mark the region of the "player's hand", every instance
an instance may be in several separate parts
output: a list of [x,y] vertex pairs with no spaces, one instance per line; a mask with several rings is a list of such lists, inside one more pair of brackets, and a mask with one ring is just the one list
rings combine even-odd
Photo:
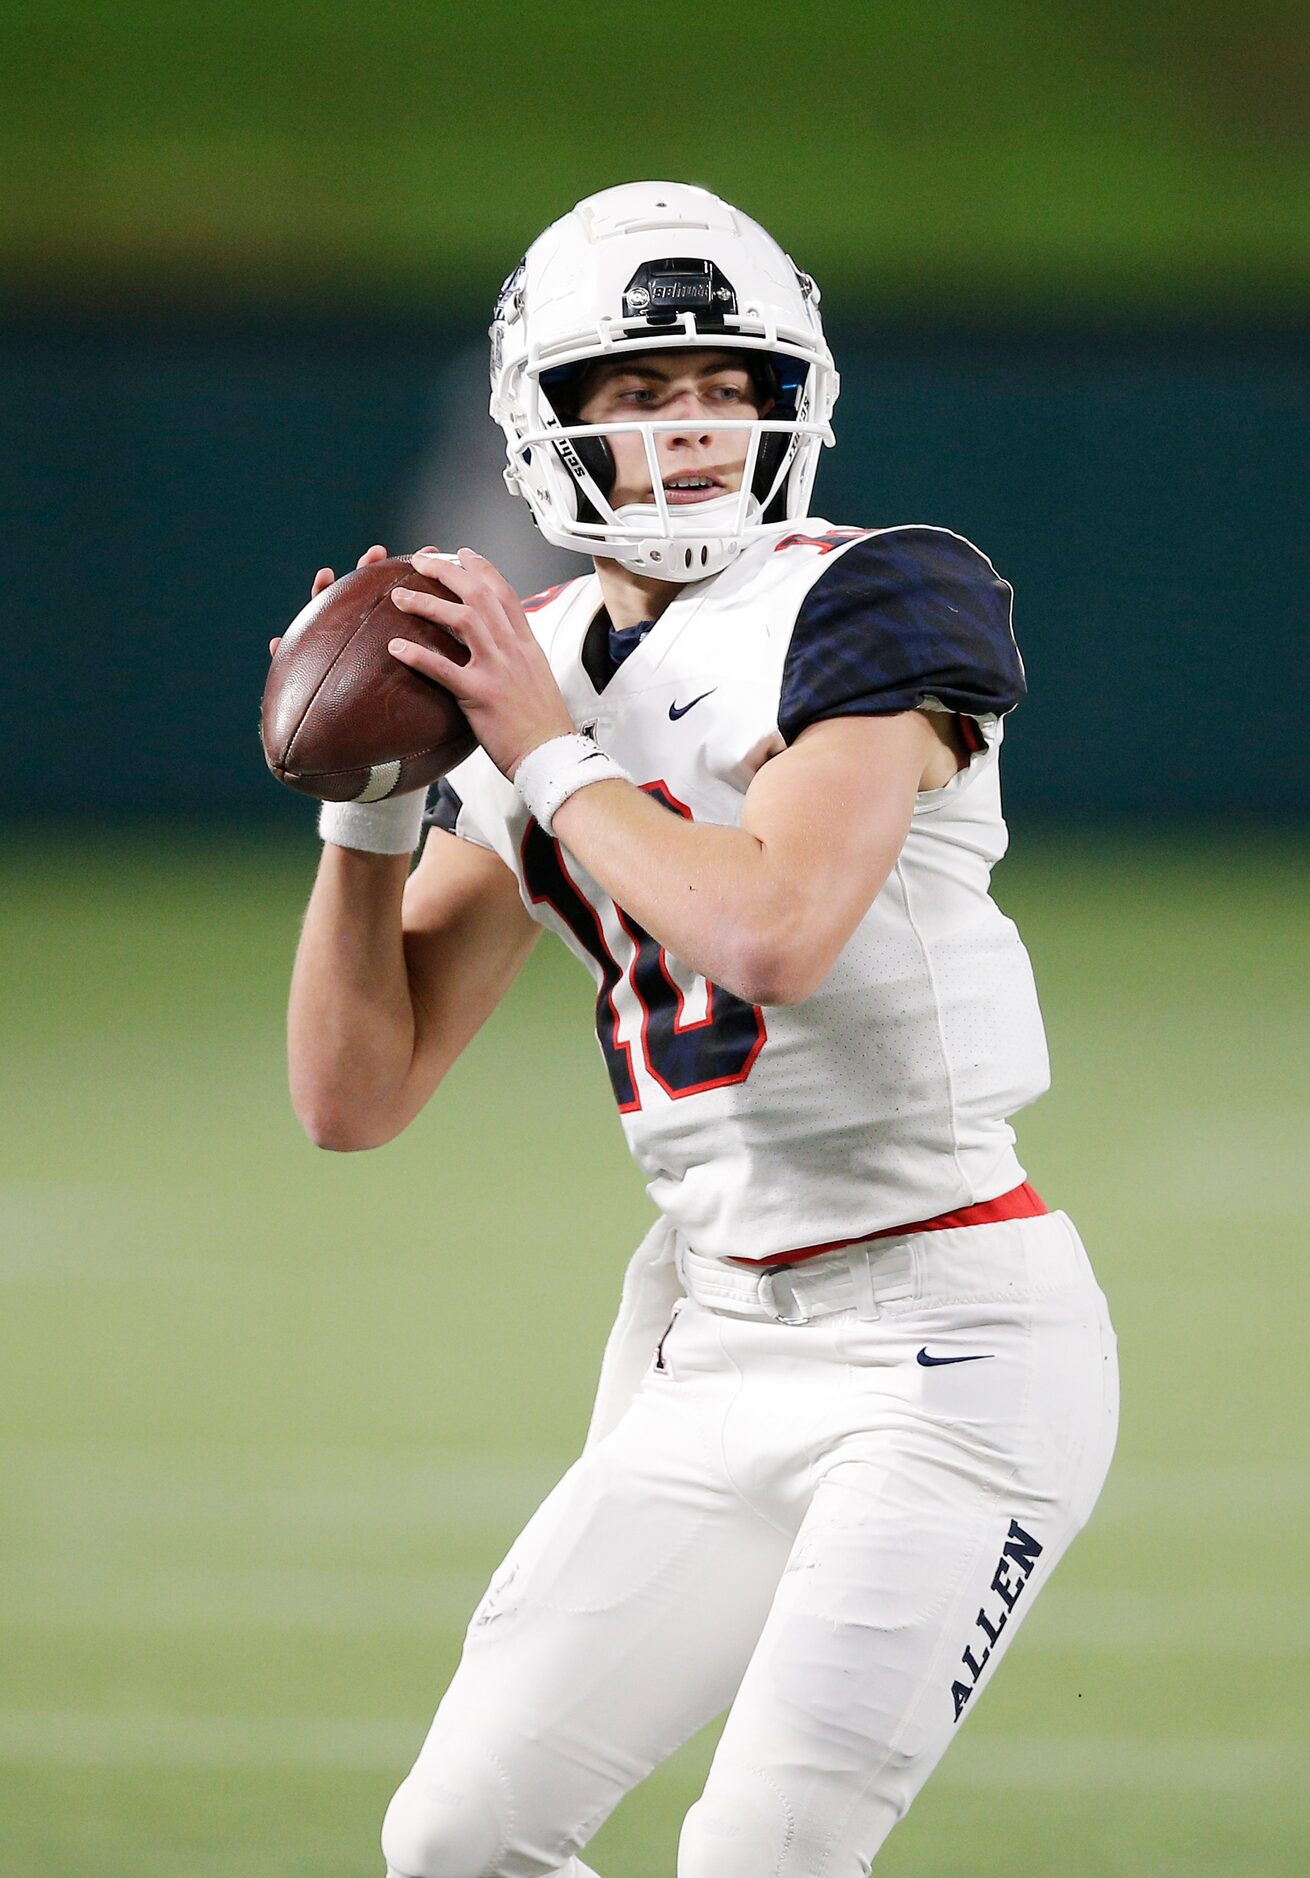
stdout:
[[[332,568],[324,566],[319,569],[315,575],[311,586],[311,598],[315,598],[336,580],[336,576]],[[387,558],[387,549],[380,544],[374,544],[361,555],[355,566],[359,568]],[[281,635],[269,640],[269,650],[270,656],[275,654],[281,641]]]
[[454,560],[425,549],[414,555],[415,568],[459,596],[452,602],[408,588],[396,587],[390,597],[400,611],[414,613],[446,629],[469,649],[470,659],[463,666],[428,648],[404,639],[392,639],[389,649],[397,659],[442,685],[456,698],[484,749],[504,775],[511,779],[523,758],[542,743],[576,729],[550,666],[531,630],[521,604],[512,587],[491,563],[471,550],[462,548]]

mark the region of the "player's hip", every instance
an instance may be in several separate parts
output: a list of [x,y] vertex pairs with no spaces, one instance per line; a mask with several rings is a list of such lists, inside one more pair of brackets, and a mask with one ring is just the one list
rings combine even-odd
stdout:
[[[1076,1527],[1087,1515],[1105,1476],[1118,1425],[1116,1343],[1107,1308],[1077,1233],[1064,1215],[1060,1214],[916,1235],[825,1256],[833,1291],[825,1298],[823,1271],[807,1268],[808,1291],[800,1299],[769,1286],[728,1299],[683,1256],[689,1296],[662,1346],[644,1392],[651,1408],[664,1390],[692,1415],[698,1395],[709,1415],[722,1415],[726,1448],[753,1451],[755,1466],[784,1473],[795,1470],[798,1452],[823,1471],[843,1461],[868,1459],[945,1481],[967,1478],[986,1493],[1018,1487],[1038,1498],[1066,1499]],[[769,1308],[791,1304],[790,1322]]]

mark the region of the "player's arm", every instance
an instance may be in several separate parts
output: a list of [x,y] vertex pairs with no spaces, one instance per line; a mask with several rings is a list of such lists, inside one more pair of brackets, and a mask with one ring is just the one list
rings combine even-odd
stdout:
[[292,979],[288,1026],[290,1081],[294,1110],[312,1140],[326,1148],[355,1151],[385,1144],[404,1129],[432,1095],[446,1072],[498,1004],[530,952],[538,930],[522,907],[514,877],[494,853],[434,828],[419,863],[407,880],[409,857],[371,854],[326,844],[303,927]]
[[[752,1003],[797,1003],[817,987],[886,879],[907,834],[916,794],[944,749],[925,713],[901,710],[891,714],[827,719],[804,728],[787,750],[764,765],[749,789],[740,828],[696,824],[671,814],[629,783],[613,779],[581,789],[557,810],[553,830],[613,898],[685,964]],[[459,595],[455,603],[408,591],[396,593],[397,604],[446,626],[469,646],[470,660],[460,666],[413,642],[393,641],[392,653],[452,689],[493,761],[511,778],[524,754],[574,728],[549,666],[509,586],[489,563],[463,549],[457,563],[440,563],[441,578]]]
[[[403,1130],[435,1090],[443,1075],[498,1003],[529,952],[538,930],[524,912],[513,877],[494,854],[434,829],[412,874],[408,855],[369,854],[327,843],[306,916],[293,972],[288,1021],[289,1065],[293,1106],[307,1133],[321,1147],[345,1150],[379,1146]],[[334,581],[334,571],[325,566],[317,571],[311,591],[315,596]],[[357,561],[359,568],[386,558],[386,547],[375,543]]]
[[818,987],[888,877],[908,833],[917,791],[945,752],[927,715],[908,711],[893,716],[837,718],[810,726],[790,748],[764,764],[749,788],[739,829],[691,822],[671,814],[630,784],[610,780],[579,790],[555,813],[555,833],[617,902],[678,958],[751,1003],[798,1003]]

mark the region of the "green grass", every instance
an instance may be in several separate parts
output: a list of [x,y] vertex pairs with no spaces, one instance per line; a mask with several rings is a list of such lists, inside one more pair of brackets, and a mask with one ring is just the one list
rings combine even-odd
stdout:
[[[0,1870],[70,1878],[353,1878],[378,1870],[376,1824],[455,1660],[464,1620],[507,1540],[579,1443],[624,1258],[648,1216],[588,1030],[589,988],[578,969],[547,945],[432,1110],[402,1141],[369,1157],[324,1157],[301,1139],[285,1103],[281,1032],[285,976],[314,852],[256,841],[187,847],[166,833],[156,841],[13,846],[6,865],[4,1018],[9,1092],[0,1183],[0,1562],[6,1628],[0,1716]],[[1033,843],[996,878],[1035,955],[1056,1059],[1056,1091],[1019,1123],[1023,1156],[1038,1187],[1080,1221],[1122,1335],[1125,1408],[1120,1454],[1097,1516],[1025,1628],[1007,1667],[878,1865],[893,1878],[1012,1872],[1286,1878],[1310,1863],[1300,1792],[1308,1729],[1300,1693],[1310,1480],[1303,1462],[1306,1172],[1306,856],[1270,843],[1186,848]],[[678,1820],[697,1792],[712,1741],[702,1737],[629,1799],[592,1848],[603,1878],[671,1875]]]

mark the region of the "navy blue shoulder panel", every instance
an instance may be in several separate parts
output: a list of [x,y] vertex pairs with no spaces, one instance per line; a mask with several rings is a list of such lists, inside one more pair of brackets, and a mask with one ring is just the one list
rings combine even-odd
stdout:
[[446,779],[441,779],[430,796],[423,820],[424,827],[434,827],[453,834],[459,814],[463,806],[462,799]]
[[836,557],[811,588],[798,611],[782,676],[778,724],[788,744],[811,722],[842,715],[882,715],[914,710],[928,697],[965,716],[992,717],[1012,709],[1026,693],[1023,669],[1011,627],[1011,590],[976,549],[955,534],[927,527],[906,527],[870,535]]

